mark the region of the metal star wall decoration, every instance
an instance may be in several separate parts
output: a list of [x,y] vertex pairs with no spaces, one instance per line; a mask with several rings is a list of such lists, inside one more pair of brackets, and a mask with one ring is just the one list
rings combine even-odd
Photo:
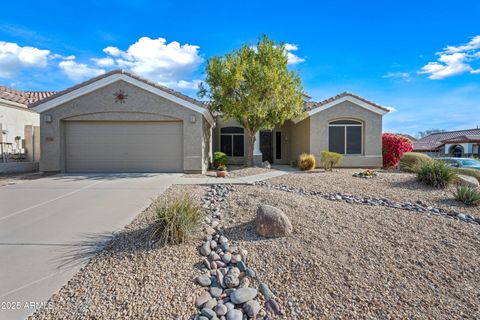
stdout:
[[124,103],[128,96],[128,94],[124,93],[123,90],[118,90],[114,95],[115,99],[115,103]]

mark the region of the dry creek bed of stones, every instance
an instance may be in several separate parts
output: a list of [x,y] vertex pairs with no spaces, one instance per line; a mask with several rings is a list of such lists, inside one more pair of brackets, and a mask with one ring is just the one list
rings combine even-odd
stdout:
[[209,289],[197,297],[196,304],[200,311],[193,319],[198,320],[206,320],[210,319],[231,320],[256,319],[267,320],[279,315],[284,315],[272,292],[266,283],[260,283],[257,289],[251,286],[257,282],[256,272],[248,266],[248,251],[241,248],[223,235],[223,227],[222,223],[223,213],[220,208],[219,204],[225,201],[229,193],[235,190],[234,186],[213,185],[208,188],[207,194],[202,199],[204,206],[209,212],[205,220],[204,230],[206,237],[199,249],[200,254],[204,257],[202,261],[202,274],[196,278],[197,284]]

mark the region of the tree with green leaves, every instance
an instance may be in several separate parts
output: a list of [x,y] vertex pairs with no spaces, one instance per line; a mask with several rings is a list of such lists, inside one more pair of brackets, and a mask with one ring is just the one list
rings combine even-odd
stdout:
[[207,86],[200,84],[199,97],[210,99],[210,110],[221,113],[223,117],[236,120],[243,126],[247,133],[249,141],[249,146],[247,156],[247,165],[253,165],[253,156],[256,133],[262,129],[271,129],[284,123],[288,120],[304,116],[304,93],[299,74],[287,68],[288,58],[284,43],[276,43],[263,35],[255,46],[245,44],[241,48],[223,56],[215,56],[209,59],[206,66],[206,77],[205,82]]

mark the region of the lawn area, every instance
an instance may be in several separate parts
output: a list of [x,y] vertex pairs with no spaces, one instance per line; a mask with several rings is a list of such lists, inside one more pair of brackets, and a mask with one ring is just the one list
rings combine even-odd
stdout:
[[[247,264],[258,274],[252,288],[260,282],[268,283],[286,314],[279,319],[432,319],[478,318],[480,314],[478,295],[480,291],[480,225],[397,209],[339,202],[258,186],[239,185],[227,197],[227,201],[221,206],[225,236],[248,251]],[[205,290],[192,281],[201,273],[201,259],[196,247],[201,243],[200,234],[190,243],[147,250],[146,232],[153,223],[154,216],[150,209],[142,213],[65,285],[50,301],[51,308],[38,310],[30,319],[100,319],[123,318],[190,319],[199,311],[195,308],[194,300]],[[352,174],[360,170],[345,169],[331,172],[294,173],[268,180],[269,183],[282,183],[311,190],[347,193],[405,201],[421,201],[478,215],[479,209],[458,204],[452,199],[451,190],[436,190],[419,185],[412,174],[381,172],[378,177],[371,179],[353,178]],[[257,208],[260,204],[268,204],[283,210],[293,224],[293,233],[288,237],[269,239],[256,235],[254,220]],[[182,186],[172,186],[162,197],[189,193],[200,202],[207,189],[203,186]]]

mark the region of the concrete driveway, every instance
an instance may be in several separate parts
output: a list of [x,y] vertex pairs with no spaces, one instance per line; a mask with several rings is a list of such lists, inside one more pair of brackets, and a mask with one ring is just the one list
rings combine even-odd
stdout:
[[23,319],[33,312],[35,308],[46,302],[52,294],[62,287],[84,264],[86,260],[72,258],[70,254],[74,248],[102,236],[121,229],[146,207],[150,204],[152,198],[164,192],[181,174],[104,174],[100,175],[58,175],[0,187],[0,319]]

